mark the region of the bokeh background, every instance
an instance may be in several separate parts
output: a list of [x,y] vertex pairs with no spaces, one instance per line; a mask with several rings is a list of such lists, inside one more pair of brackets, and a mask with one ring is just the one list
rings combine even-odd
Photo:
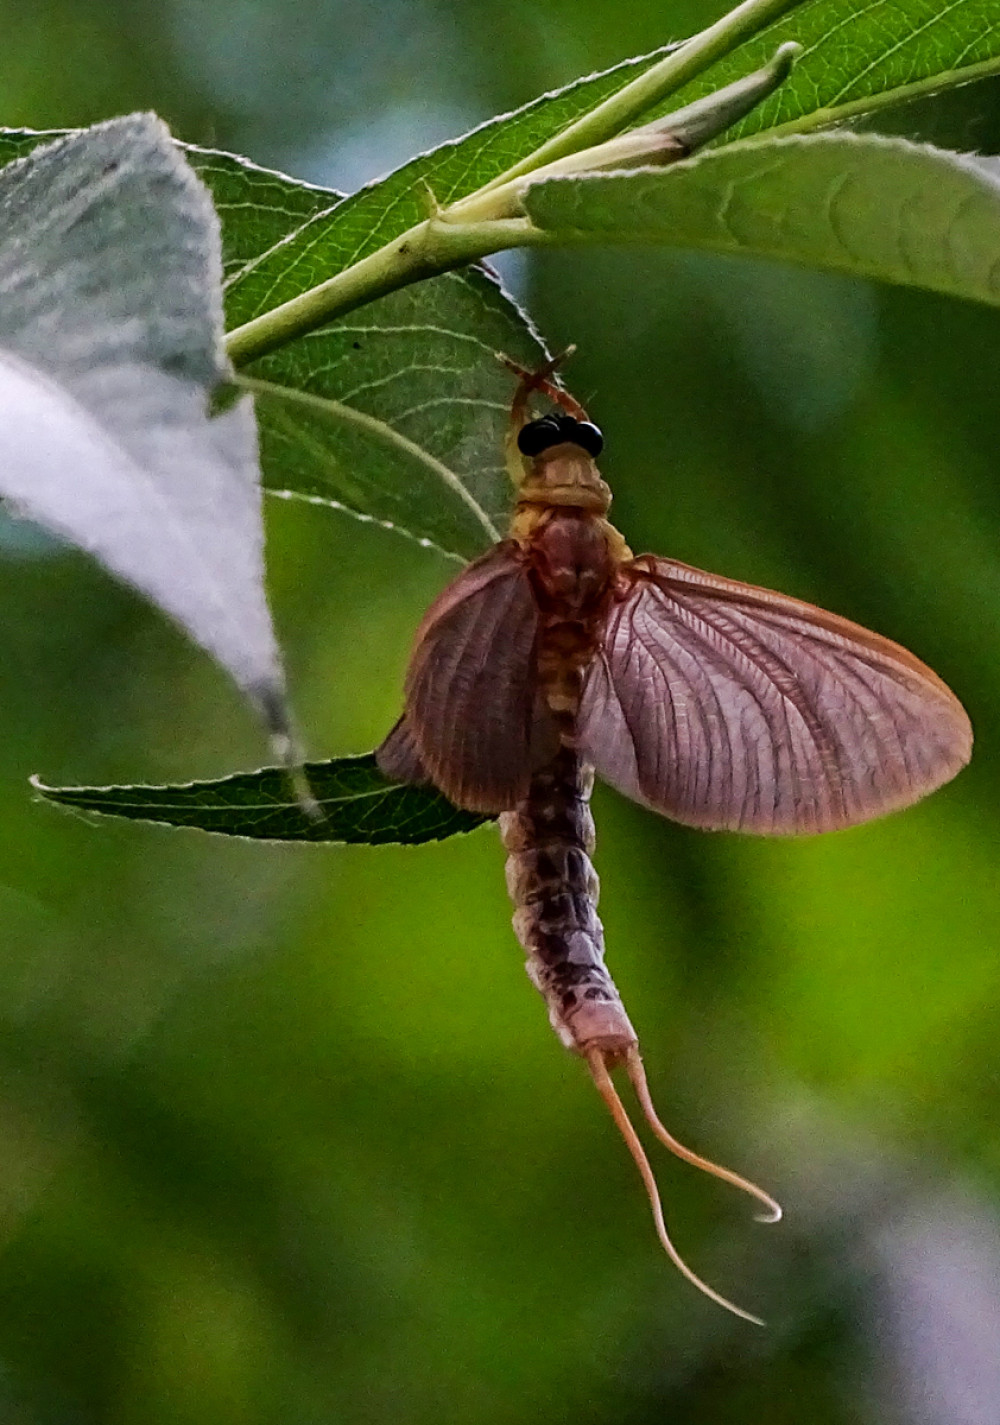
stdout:
[[[681,830],[599,789],[595,799],[609,958],[641,1035],[657,1101],[681,1138],[761,1179],[785,1202],[785,1225],[759,1228],[732,1192],[668,1160],[657,1160],[678,1243],[701,1272],[771,1322],[765,1332],[731,1319],[694,1294],[659,1256],[635,1174],[581,1068],[555,1044],[512,937],[495,833],[414,849],[270,847],[109,821],[96,826],[33,802],[26,781],[183,781],[259,765],[260,733],[222,676],[156,614],[85,560],[8,521],[0,531],[0,1418],[12,1425],[290,1425],[464,1422],[983,1425],[1000,1420],[1000,813],[1000,314],[943,299],[780,268],[652,252],[594,251],[506,262],[504,272],[553,345],[579,343],[570,382],[604,428],[617,517],[631,544],[810,598],[907,643],[961,693],[979,733],[974,766],[926,804],[879,824],[823,838],[769,843]],[[720,12],[706,0],[465,0],[162,0],[155,8],[119,0],[5,3],[0,123],[48,128],[153,106],[188,140],[232,148],[311,180],[351,189],[425,147],[575,76],[687,34]],[[412,628],[453,567],[391,533],[302,505],[268,506],[271,587],[298,712],[312,756],[368,750],[393,720]],[[1000,149],[1000,88],[984,83],[893,117],[898,130],[990,153]]]

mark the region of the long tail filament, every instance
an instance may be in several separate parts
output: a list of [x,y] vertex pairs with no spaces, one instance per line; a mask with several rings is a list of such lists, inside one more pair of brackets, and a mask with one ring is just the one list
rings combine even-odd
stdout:
[[647,1121],[658,1139],[673,1153],[684,1161],[726,1182],[756,1199],[766,1210],[764,1214],[755,1216],[755,1220],[767,1224],[779,1223],[783,1214],[781,1206],[772,1196],[755,1184],[732,1170],[716,1164],[683,1145],[663,1125],[654,1108],[640,1054],[636,1047],[629,1052],[626,1062],[626,1069]]
[[[696,1275],[679,1254],[668,1233],[657,1183],[645,1151],[611,1079],[604,1051],[596,1048],[588,1052],[587,1059],[596,1088],[604,1100],[637,1167],[647,1193],[658,1238],[669,1259],[685,1278],[702,1293],[722,1308],[747,1321],[761,1326],[765,1324],[761,1319],[728,1300]],[[769,1194],[734,1172],[711,1162],[683,1146],[664,1127],[654,1109],[638,1050],[634,1047],[627,1055],[626,1068],[645,1116],[655,1134],[671,1152],[685,1161],[747,1192],[766,1207],[767,1215],[756,1219],[768,1223],[780,1220],[782,1213],[780,1206]]]

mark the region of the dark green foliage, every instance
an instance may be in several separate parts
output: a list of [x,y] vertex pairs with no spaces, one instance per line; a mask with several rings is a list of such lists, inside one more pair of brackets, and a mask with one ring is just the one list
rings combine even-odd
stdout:
[[411,844],[438,840],[479,827],[487,819],[455,808],[436,792],[389,782],[377,769],[373,754],[306,765],[305,772],[324,819],[310,820],[296,802],[287,774],[275,767],[216,780],[169,786],[49,787],[37,778],[32,783],[46,800],[77,810],[263,840],[380,844]]
[[1000,33],[992,0],[904,0],[872,0],[860,6],[856,0],[807,0],[707,71],[678,96],[686,101],[703,95],[768,60],[780,42],[797,41],[805,51],[789,81],[725,137],[724,142],[759,135],[773,129],[803,131],[870,112],[909,92],[939,92],[944,86],[995,73],[1000,51]]

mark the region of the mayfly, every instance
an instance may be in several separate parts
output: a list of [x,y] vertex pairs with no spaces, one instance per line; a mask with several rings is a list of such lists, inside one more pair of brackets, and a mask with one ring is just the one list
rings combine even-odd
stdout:
[[[653,555],[634,556],[607,517],[612,494],[594,464],[604,441],[582,407],[552,380],[557,361],[532,373],[507,362],[520,381],[512,405],[506,457],[517,495],[508,537],[467,567],[432,604],[419,628],[406,676],[404,713],[377,752],[382,772],[398,781],[433,784],[459,807],[499,816],[517,937],[559,1040],[585,1060],[643,1177],[661,1244],[678,1269],[712,1300],[750,1321],[760,1321],[707,1286],[681,1259],[667,1232],[653,1172],[609,1073],[624,1066],[651,1129],[674,1154],[752,1194],[775,1222],[782,1210],[764,1190],[682,1146],[663,1126],[652,1105],[635,1033],[605,963],[589,798],[595,774],[642,805],[692,827],[769,834],[816,833],[852,825],[910,804],[952,778],[971,756],[972,729],[959,701],[932,671],[898,644],[806,603]],[[530,410],[534,394],[555,408],[539,417]]]

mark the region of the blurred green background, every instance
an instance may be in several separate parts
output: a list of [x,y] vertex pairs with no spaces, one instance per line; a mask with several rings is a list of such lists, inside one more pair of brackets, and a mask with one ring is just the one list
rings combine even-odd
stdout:
[[[259,765],[259,733],[224,678],[156,614],[89,564],[8,523],[0,552],[0,1421],[20,1425],[378,1422],[763,1422],[767,1425],[987,1425],[1000,1419],[1000,955],[1000,479],[999,312],[797,271],[666,254],[605,251],[507,261],[503,269],[553,345],[579,343],[569,379],[604,429],[616,516],[630,543],[814,600],[903,641],[938,670],[966,701],[979,737],[974,766],[926,804],[879,824],[823,838],[771,843],[685,831],[598,789],[595,800],[609,959],[642,1038],[656,1100],[680,1137],[766,1183],[787,1207],[782,1227],[756,1228],[736,1194],[668,1160],[656,1159],[678,1244],[708,1279],[771,1322],[759,1332],[694,1295],[659,1255],[636,1176],[579,1064],[559,1050],[520,965],[493,831],[418,849],[268,847],[115,822],[92,825],[33,802],[25,781],[183,781]],[[344,189],[541,90],[690,32],[720,12],[706,0],[499,1],[198,0],[37,0],[4,7],[0,123],[48,128],[153,106],[179,133]],[[272,598],[311,755],[368,750],[396,716],[407,646],[423,608],[454,567],[390,533],[301,505],[268,505]],[[895,128],[966,148],[1000,150],[1000,87],[982,84],[892,118]]]

